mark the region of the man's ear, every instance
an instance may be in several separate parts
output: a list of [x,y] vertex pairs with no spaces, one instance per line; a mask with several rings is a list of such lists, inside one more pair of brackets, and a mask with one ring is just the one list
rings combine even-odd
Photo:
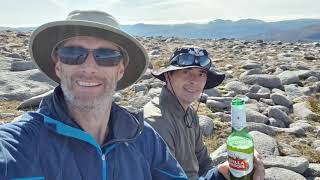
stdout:
[[55,72],[58,78],[61,79],[62,70],[61,63],[60,61],[56,61],[55,66]]
[[170,77],[171,73],[169,72],[165,72],[164,75],[166,83],[170,82]]

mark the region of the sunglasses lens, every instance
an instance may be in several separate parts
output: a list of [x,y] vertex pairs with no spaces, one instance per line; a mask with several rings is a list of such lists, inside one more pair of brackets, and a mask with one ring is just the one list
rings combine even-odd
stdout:
[[178,61],[177,63],[182,66],[187,66],[192,65],[194,64],[195,56],[188,54],[180,54],[178,57]]
[[210,68],[211,64],[211,60],[206,56],[200,56],[199,59],[199,63],[201,67],[206,67]]
[[121,52],[116,50],[104,48],[99,48],[101,49],[96,49],[93,51],[94,57],[96,61],[97,64],[103,66],[114,66],[118,65],[122,57],[122,56]]
[[[58,57],[59,56],[62,63],[70,65],[78,65],[83,64],[88,56],[89,52],[89,50],[85,48],[79,47],[62,47],[57,50]],[[122,57],[122,56],[121,52],[112,49],[104,48],[100,48],[98,49],[94,49],[93,51],[93,55],[95,60],[98,65],[103,66],[114,66],[118,65]]]
[[62,47],[57,50],[58,57],[59,56],[62,63],[70,65],[78,65],[84,63],[84,62],[86,59],[88,54],[88,50],[84,49],[86,48],[76,47]]

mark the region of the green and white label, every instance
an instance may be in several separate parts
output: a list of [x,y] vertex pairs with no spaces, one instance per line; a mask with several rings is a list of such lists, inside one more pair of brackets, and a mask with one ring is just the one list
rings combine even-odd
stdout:
[[236,108],[232,108],[231,110],[232,122],[232,126],[235,130],[239,131],[246,127],[246,115],[245,108],[243,107],[239,108],[240,107]]

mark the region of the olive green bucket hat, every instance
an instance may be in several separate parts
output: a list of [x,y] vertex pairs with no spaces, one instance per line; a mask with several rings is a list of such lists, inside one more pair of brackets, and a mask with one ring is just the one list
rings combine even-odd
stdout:
[[108,40],[118,45],[126,51],[129,61],[123,76],[117,85],[117,90],[123,89],[133,84],[142,76],[146,69],[149,61],[147,53],[141,44],[133,37],[120,29],[120,25],[114,17],[107,13],[99,11],[80,11],[72,11],[64,21],[58,21],[47,23],[37,28],[31,35],[29,43],[29,51],[33,61],[40,71],[47,75],[51,79],[59,83],[60,83],[60,79],[55,75],[55,65],[52,59],[52,53],[57,44],[69,38],[77,36],[91,36]]

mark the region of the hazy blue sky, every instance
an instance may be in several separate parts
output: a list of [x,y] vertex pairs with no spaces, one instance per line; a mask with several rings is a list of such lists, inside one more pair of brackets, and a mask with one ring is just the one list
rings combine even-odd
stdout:
[[0,0],[0,26],[8,25],[13,26],[33,26],[56,20],[64,20],[69,12],[76,9],[92,9],[103,10],[110,13],[118,19],[121,24],[129,24],[141,22],[146,23],[167,23],[200,22],[205,22],[216,19],[228,19],[235,20],[247,18],[254,18],[269,21],[274,21],[287,19],[308,18],[320,18],[320,0],[27,0]]

